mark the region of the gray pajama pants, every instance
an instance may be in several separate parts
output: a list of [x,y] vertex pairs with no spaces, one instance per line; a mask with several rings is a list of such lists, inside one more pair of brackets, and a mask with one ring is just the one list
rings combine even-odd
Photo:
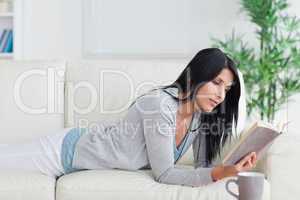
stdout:
[[64,174],[64,170],[61,161],[61,149],[64,136],[66,135],[71,128],[67,128],[50,135],[44,136],[33,141],[28,143],[18,144],[0,144],[0,170],[15,170],[32,171],[41,173],[55,178],[60,176]]

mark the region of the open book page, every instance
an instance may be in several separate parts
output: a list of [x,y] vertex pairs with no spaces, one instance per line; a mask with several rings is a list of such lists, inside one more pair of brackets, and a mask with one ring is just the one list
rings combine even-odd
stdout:
[[250,128],[243,132],[243,134],[240,140],[225,157],[222,162],[225,165],[232,165],[236,163],[250,152],[255,152],[257,153],[257,157],[259,160],[262,156],[267,150],[271,145],[276,137],[281,134],[283,129],[286,124],[286,123],[276,127],[270,124],[262,122],[255,122]]

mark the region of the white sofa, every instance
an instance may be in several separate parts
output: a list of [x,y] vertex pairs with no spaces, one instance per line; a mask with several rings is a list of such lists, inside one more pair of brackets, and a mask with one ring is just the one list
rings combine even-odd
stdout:
[[[144,92],[153,86],[170,83],[176,78],[185,66],[187,61],[179,60],[148,61],[142,60],[94,60],[90,61],[73,61],[69,62],[51,61],[0,61],[0,89],[3,95],[0,99],[0,122],[1,129],[0,138],[0,145],[15,143],[27,142],[41,136],[53,133],[60,129],[71,126],[92,127],[94,122],[99,120],[108,121],[115,120],[125,114],[125,109],[135,96]],[[34,200],[56,200],[131,199],[195,199],[199,200],[210,199],[235,199],[225,191],[225,183],[227,179],[206,186],[195,188],[184,186],[162,184],[154,181],[150,170],[129,171],[121,170],[86,170],[62,176],[58,180],[41,174],[27,171],[0,170],[0,199],[11,200],[29,199]],[[277,140],[265,159],[260,164],[257,170],[265,173],[266,177],[264,192],[264,199],[280,200],[285,197],[291,200],[298,199],[299,176],[297,172],[299,165],[296,159],[300,151],[296,148],[300,142],[292,133]],[[192,168],[192,154],[191,150],[181,159],[178,165],[182,167]],[[237,192],[237,188],[233,185],[232,189]]]

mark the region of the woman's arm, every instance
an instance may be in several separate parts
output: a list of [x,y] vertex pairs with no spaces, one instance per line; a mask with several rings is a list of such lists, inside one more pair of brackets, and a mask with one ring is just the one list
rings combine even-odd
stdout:
[[140,111],[141,120],[143,121],[143,127],[148,157],[153,174],[156,181],[163,183],[180,185],[195,186],[193,187],[205,185],[213,182],[211,174],[213,168],[207,168],[187,169],[176,167],[174,164],[174,151],[173,140],[175,132],[176,127],[172,119],[172,114],[168,110],[168,105],[161,97],[153,98],[144,98],[140,99],[137,106],[144,109]]

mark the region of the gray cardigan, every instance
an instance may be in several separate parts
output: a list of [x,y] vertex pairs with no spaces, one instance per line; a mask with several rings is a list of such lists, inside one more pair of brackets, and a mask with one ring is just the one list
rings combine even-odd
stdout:
[[[174,146],[176,123],[176,114],[179,103],[172,97],[178,97],[178,89],[174,88],[167,89],[158,89],[138,98],[134,104],[129,108],[125,117],[112,123],[107,124],[99,122],[96,130],[89,130],[88,133],[81,137],[76,145],[72,165],[73,168],[82,169],[119,169],[134,170],[151,168],[155,180],[162,183],[192,186],[194,187],[208,184],[212,182],[211,173],[212,168],[206,164],[205,151],[205,144],[203,135],[195,132],[189,131],[190,136],[186,145],[193,145],[194,163],[194,169],[181,168],[175,165],[174,156]],[[190,131],[197,127],[198,118],[201,114],[198,112],[194,114],[190,127]]]

